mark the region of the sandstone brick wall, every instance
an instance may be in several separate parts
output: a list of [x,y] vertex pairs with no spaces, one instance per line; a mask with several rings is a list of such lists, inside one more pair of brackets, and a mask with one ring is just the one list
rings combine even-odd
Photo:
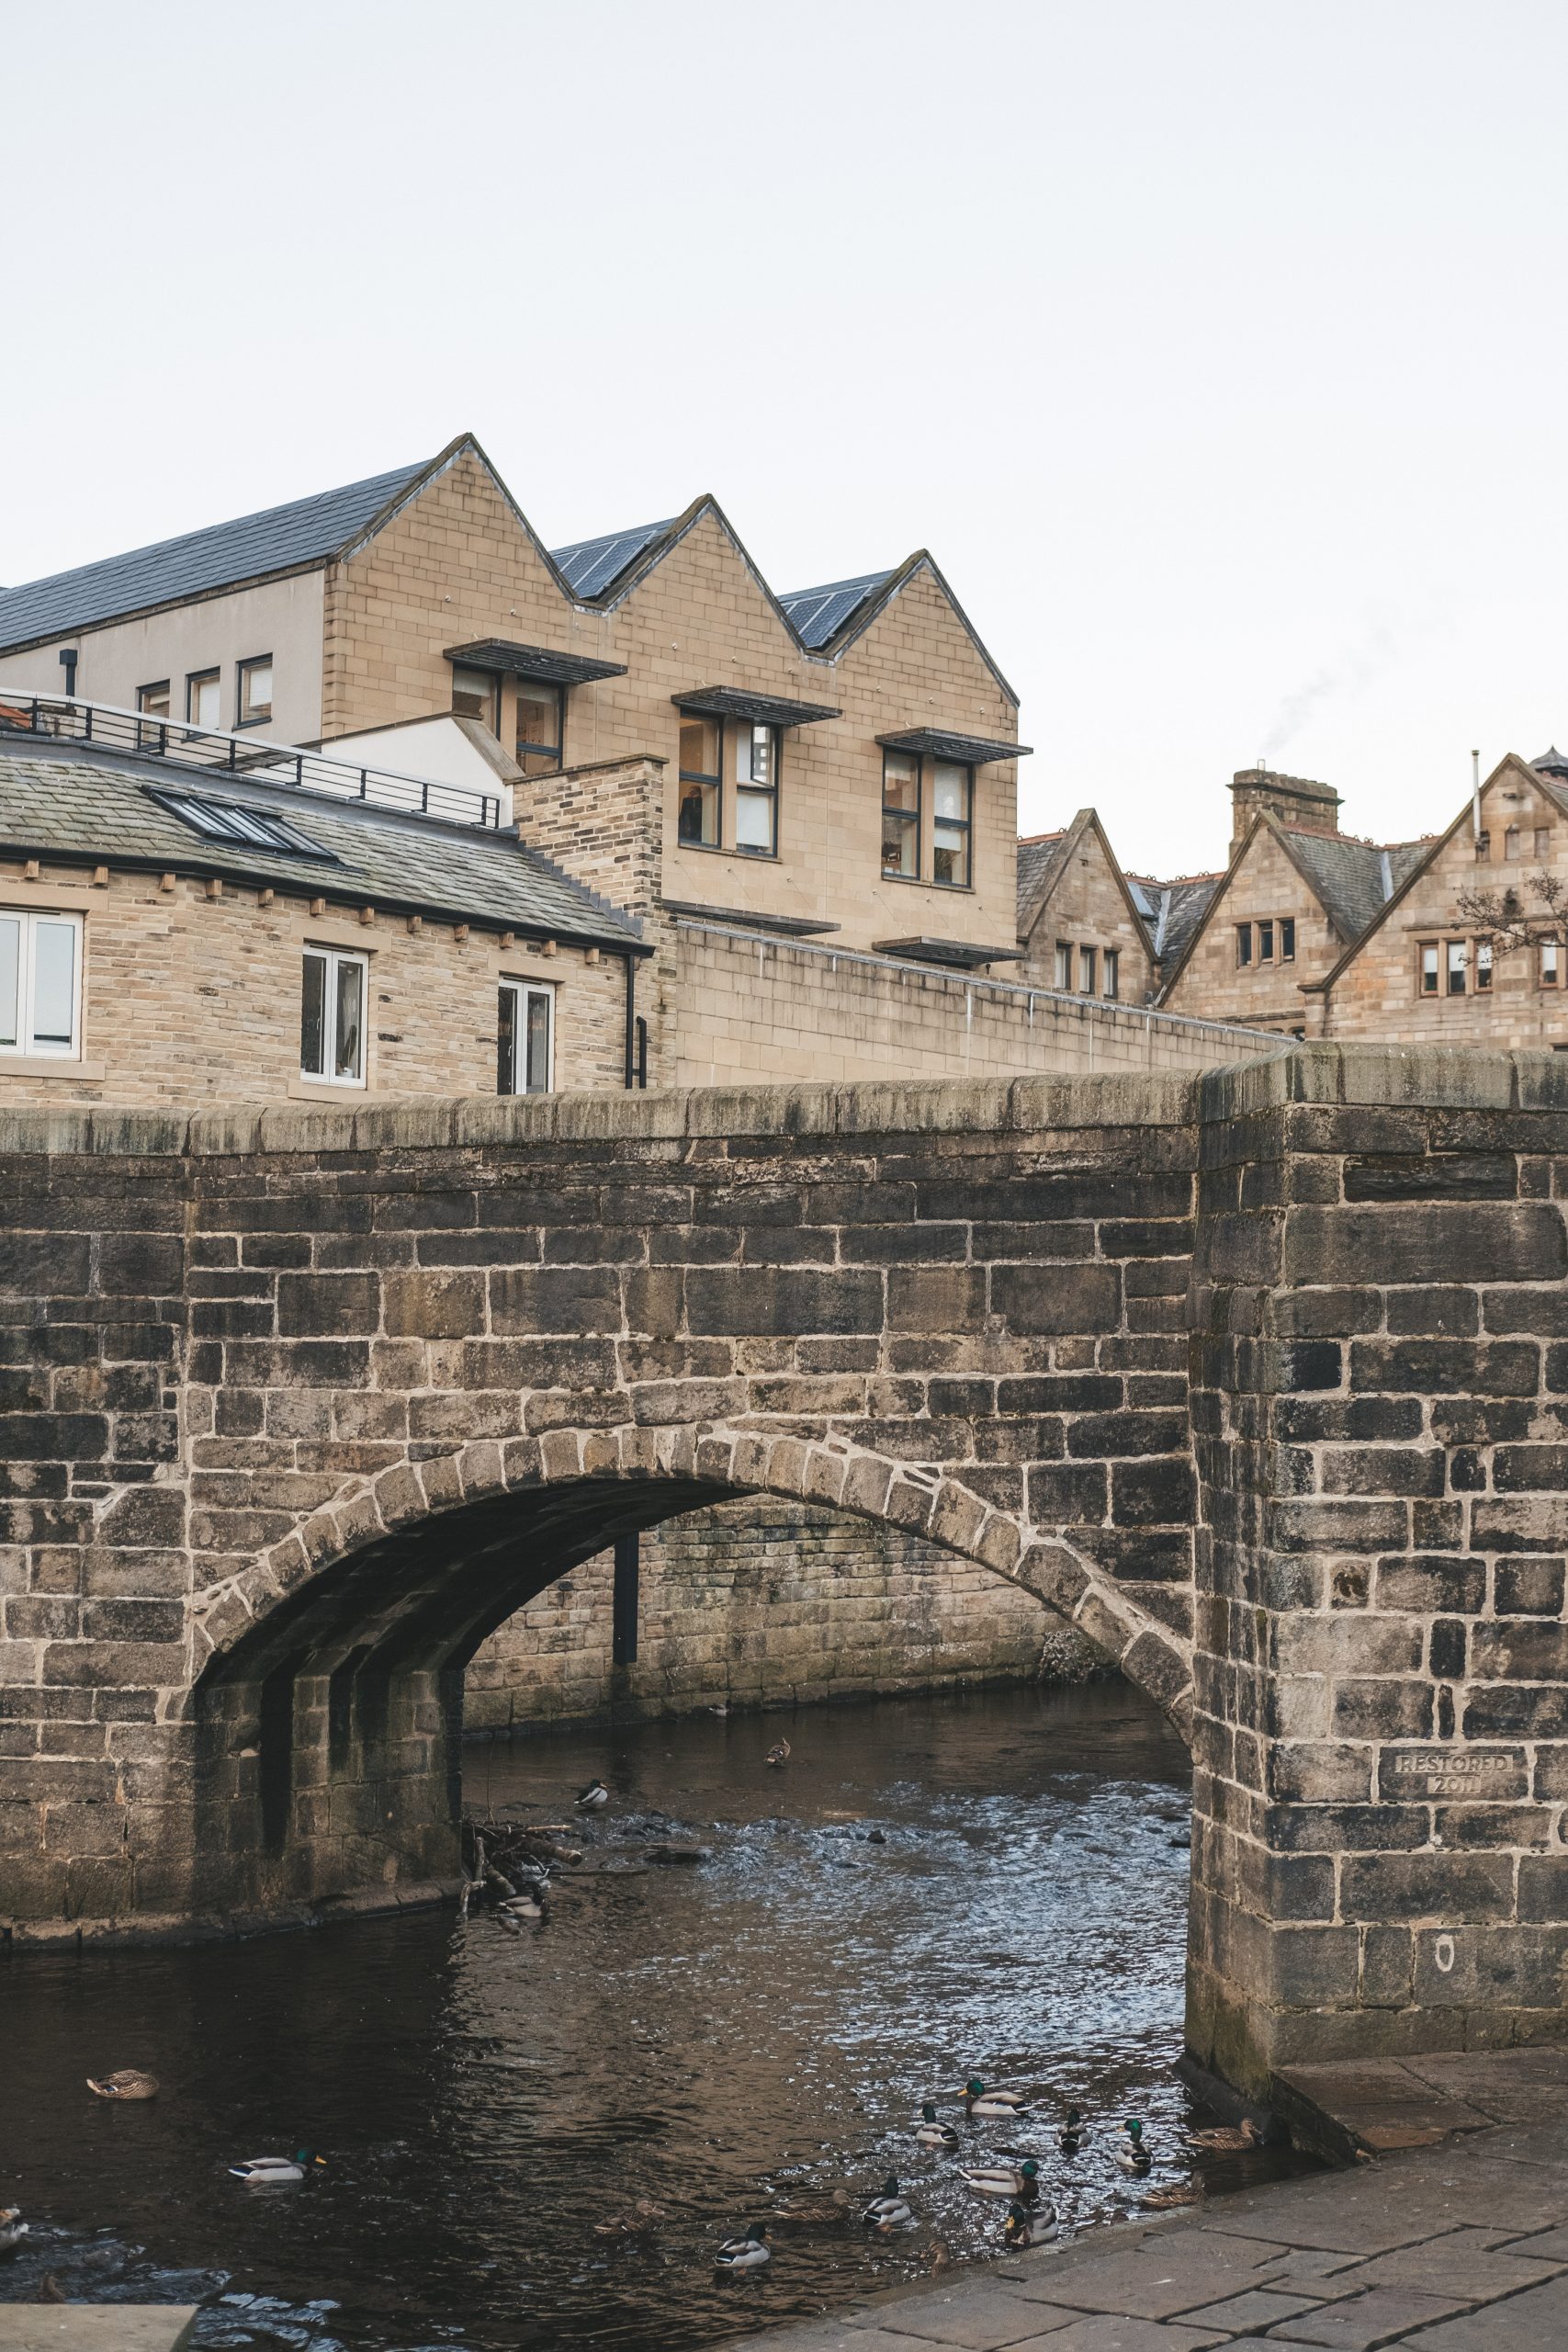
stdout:
[[612,1555],[603,1553],[540,1594],[484,1645],[467,1669],[464,1724],[471,1732],[526,1731],[554,1720],[601,1714],[614,1702],[616,1714],[681,1713],[722,1702],[741,1705],[796,1702],[1028,1675],[1037,1669],[1045,1635],[1064,1627],[1032,1595],[915,1535],[797,1503],[765,1498],[718,1506],[650,1530],[641,1538],[638,1660],[618,1679],[612,1674]]
[[[91,887],[92,869],[46,864],[31,883],[15,860],[0,871],[0,899],[36,909],[68,908],[84,913],[84,1054],[80,1065],[8,1067],[0,1057],[0,1102],[132,1104],[276,1100],[299,1091],[301,949],[310,941],[350,948],[369,956],[368,1095],[495,1093],[498,980],[502,977],[542,979],[557,988],[557,1084],[569,1089],[620,1088],[624,1081],[624,964],[616,957],[591,967],[580,950],[562,944],[552,958],[525,941],[503,949],[498,933],[473,928],[460,944],[453,926],[427,921],[414,935],[404,918],[383,912],[363,925],[344,908],[313,918],[308,899],[224,883],[214,899],[200,880],[180,876],[164,891],[160,875],[108,870],[102,887]],[[317,1089],[331,1102],[367,1099],[364,1091]]]
[[1192,1070],[1276,1050],[1274,1040],[1255,1032],[934,969],[863,957],[826,944],[787,941],[682,920],[675,924],[677,966],[671,1029],[675,1082],[685,1086],[803,1080],[859,1080],[897,1070],[913,1078],[998,1077],[1034,1071]]

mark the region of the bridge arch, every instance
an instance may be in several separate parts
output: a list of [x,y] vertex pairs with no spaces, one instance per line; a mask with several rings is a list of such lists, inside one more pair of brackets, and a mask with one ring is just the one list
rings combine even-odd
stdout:
[[537,1439],[482,1440],[357,1480],[195,1606],[189,1717],[194,1729],[205,1903],[217,1910],[255,1910],[449,1877],[454,1870],[463,1670],[487,1636],[541,1590],[616,1539],[708,1505],[756,1494],[811,1503],[921,1535],[1025,1590],[1088,1636],[1190,1737],[1190,1666],[1182,1645],[1066,1541],[1029,1528],[953,1476],[931,1476],[876,1450],[709,1421],[645,1429],[556,1428]]

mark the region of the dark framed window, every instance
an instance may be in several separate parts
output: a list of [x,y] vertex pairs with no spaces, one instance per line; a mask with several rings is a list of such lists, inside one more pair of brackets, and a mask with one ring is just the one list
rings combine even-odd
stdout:
[[1274,958],[1274,944],[1275,925],[1271,920],[1262,920],[1258,924],[1258,961],[1262,962],[1272,962]]
[[735,845],[738,852],[755,856],[776,857],[778,850],[778,779],[781,750],[780,730],[769,725],[745,722],[737,725]]
[[1113,948],[1106,948],[1103,955],[1103,993],[1106,999],[1113,1001],[1119,999],[1119,973],[1120,951]]
[[1072,948],[1069,943],[1056,942],[1055,949],[1055,984],[1057,989],[1065,991],[1070,989],[1072,976]]
[[1096,989],[1098,956],[1096,947],[1089,945],[1079,945],[1079,992],[1088,995],[1095,994]]
[[1422,943],[1419,952],[1419,992],[1423,997],[1439,993],[1439,950],[1437,942]]
[[503,1096],[550,1091],[553,1084],[554,1027],[554,989],[549,985],[502,980],[498,992],[497,1093]]
[[1236,959],[1238,967],[1247,967],[1252,963],[1252,927],[1249,922],[1236,925]]
[[186,719],[188,724],[198,729],[217,730],[220,724],[220,673],[215,669],[187,674],[186,684]]
[[[167,679],[137,687],[136,704],[137,711],[152,720],[166,722],[171,716],[171,682]],[[138,748],[162,747],[167,740],[161,726],[149,725],[137,729]]]
[[237,666],[236,728],[240,729],[271,722],[273,707],[273,656],[266,654],[240,662]]
[[365,1083],[365,1011],[367,989],[367,958],[351,952],[308,946],[303,953],[302,974],[300,1070],[302,1077],[322,1083],[362,1088]]
[[452,709],[454,714],[478,719],[500,736],[500,678],[491,672],[453,664]]
[[968,888],[971,885],[973,768],[940,760],[933,763],[933,842],[932,881],[940,887]]
[[917,754],[888,749],[884,752],[882,849],[882,872],[885,877],[916,879],[920,875],[921,761]]
[[518,677],[516,682],[515,760],[527,776],[558,773],[563,764],[564,724],[564,689],[558,684]]
[[1280,939],[1279,951],[1280,962],[1293,961],[1295,953],[1295,924],[1293,919],[1286,918],[1280,921],[1279,929]]
[[683,717],[680,727],[678,837],[682,845],[719,848],[722,844],[722,721],[709,718]]

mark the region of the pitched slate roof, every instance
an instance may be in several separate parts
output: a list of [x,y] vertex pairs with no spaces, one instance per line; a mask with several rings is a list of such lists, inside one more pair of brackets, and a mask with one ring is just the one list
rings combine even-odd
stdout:
[[1171,968],[1185,952],[1224,876],[1214,873],[1164,882],[1146,877],[1128,876],[1130,887],[1148,901],[1147,922],[1152,953],[1163,968]]
[[[640,945],[636,925],[510,831],[489,831],[227,775],[209,783],[188,767],[62,742],[47,749],[12,738],[0,740],[0,850],[16,854],[241,877],[345,902],[491,923],[536,936],[554,936],[623,949]],[[334,862],[207,838],[152,796],[161,793],[280,815]]]
[[423,474],[434,461],[427,460],[0,592],[0,651],[331,558]]
[[1027,911],[1054,878],[1066,853],[1066,831],[1021,838],[1018,842],[1017,897],[1020,936],[1023,936],[1023,927]]
[[552,559],[574,594],[587,602],[605,593],[660,537],[671,531],[678,518],[667,518],[654,523],[576,542],[550,551]]
[[1337,835],[1327,836],[1280,827],[1286,847],[1308,880],[1340,936],[1347,942],[1359,936],[1373,920],[1431,845],[1427,842],[1378,845]]
[[778,600],[807,650],[819,650],[832,640],[871,594],[892,577],[891,569],[805,590],[781,594]]

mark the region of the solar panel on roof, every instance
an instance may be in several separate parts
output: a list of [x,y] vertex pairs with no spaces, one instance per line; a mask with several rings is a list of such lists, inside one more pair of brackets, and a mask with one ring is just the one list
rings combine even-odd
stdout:
[[649,525],[571,544],[551,551],[552,558],[574,594],[587,600],[604,592],[656,538],[671,528],[671,517]]
[[779,601],[806,647],[816,650],[832,639],[868,595],[889,576],[884,571],[782,595]]

